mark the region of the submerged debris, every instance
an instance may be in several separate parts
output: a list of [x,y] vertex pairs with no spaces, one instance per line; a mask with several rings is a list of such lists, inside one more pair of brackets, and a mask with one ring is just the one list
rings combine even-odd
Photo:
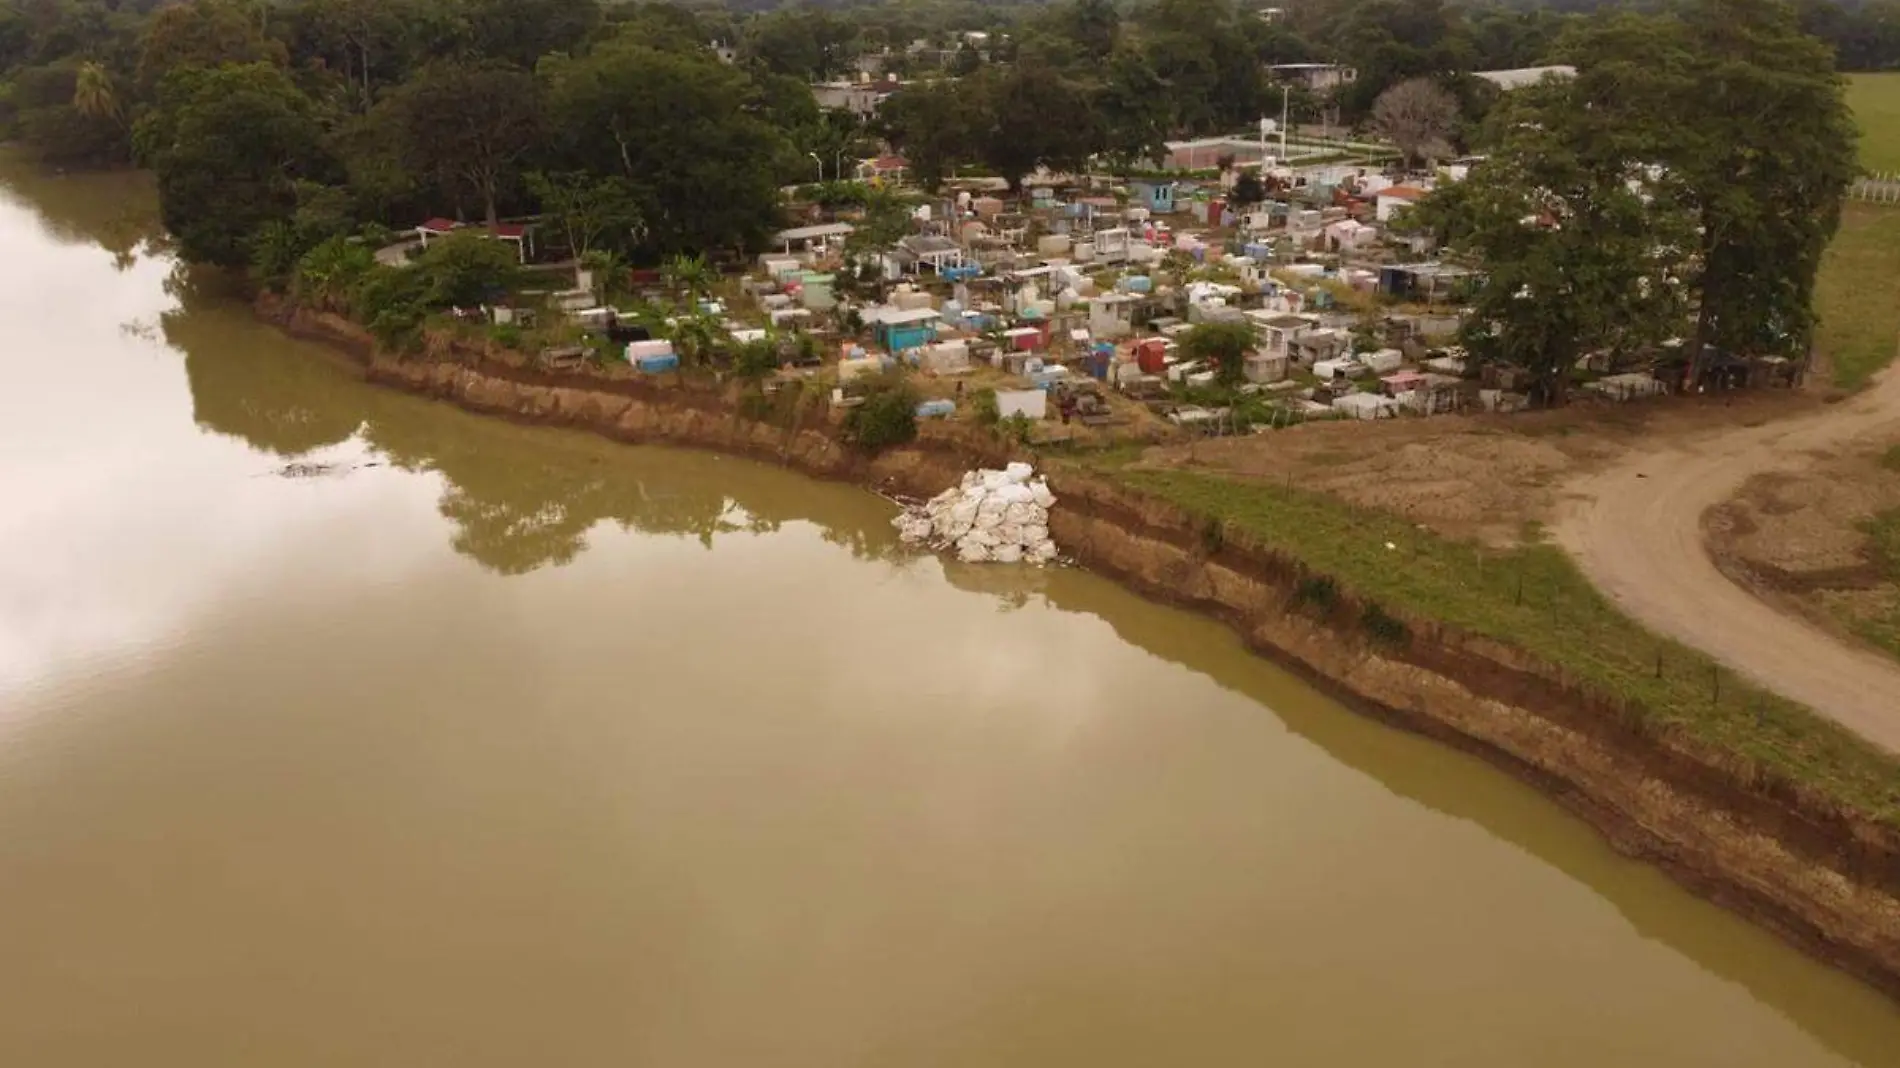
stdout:
[[1003,470],[981,470],[965,473],[960,485],[902,513],[892,522],[905,542],[928,544],[937,549],[954,549],[959,559],[968,562],[1024,562],[1046,564],[1054,561],[1059,553],[1047,530],[1048,510],[1055,500],[1043,479],[1035,477],[1030,464],[1012,462]]

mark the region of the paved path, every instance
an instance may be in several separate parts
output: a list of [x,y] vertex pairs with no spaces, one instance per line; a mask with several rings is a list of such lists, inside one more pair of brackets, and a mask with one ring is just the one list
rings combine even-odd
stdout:
[[1732,427],[1628,458],[1570,484],[1553,533],[1598,587],[1644,624],[1700,649],[1746,677],[1834,719],[1889,750],[1900,752],[1900,662],[1843,642],[1803,619],[1780,612],[1721,575],[1708,553],[1701,530],[1703,512],[1734,494],[1754,474],[1798,466],[1806,451],[1841,448],[1866,437],[1870,449],[1882,434],[1900,437],[1900,367],[1857,396],[1806,415],[1753,427]]

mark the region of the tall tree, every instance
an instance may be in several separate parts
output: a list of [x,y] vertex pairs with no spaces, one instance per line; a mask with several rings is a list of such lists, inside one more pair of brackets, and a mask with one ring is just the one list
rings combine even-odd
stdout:
[[1649,162],[1670,148],[1667,133],[1597,105],[1598,94],[1615,88],[1593,75],[1573,81],[1551,82],[1513,92],[1490,119],[1486,160],[1463,181],[1446,185],[1425,200],[1411,219],[1460,251],[1475,255],[1484,270],[1465,338],[1478,358],[1523,365],[1534,376],[1533,395],[1543,403],[1562,404],[1573,365],[1581,355],[1598,349],[1633,350],[1676,334],[1685,320],[1693,215],[1682,200],[1683,188],[1656,172]]
[[1098,146],[1098,131],[1088,98],[1078,86],[1046,66],[1017,66],[979,81],[980,123],[974,141],[978,156],[1017,189],[1028,174],[1043,166],[1058,170],[1081,168]]
[[297,179],[327,177],[333,167],[321,149],[323,137],[309,101],[279,68],[266,62],[210,69],[187,67],[171,72],[162,82],[156,107],[140,120],[135,136],[142,158],[156,174],[163,223],[178,241],[185,260],[237,267],[249,262],[252,240],[270,224],[288,222],[297,208]]
[[151,93],[168,72],[184,67],[265,62],[283,66],[288,60],[284,45],[265,34],[260,11],[237,0],[192,0],[160,9],[152,18],[143,37],[137,72],[139,84]]
[[498,224],[498,200],[517,173],[519,162],[539,137],[541,116],[538,85],[531,75],[494,61],[431,64],[387,97],[377,108],[396,129],[412,167],[434,176],[448,195],[473,197],[490,228]]
[[1452,149],[1448,139],[1459,112],[1458,101],[1448,92],[1428,78],[1412,78],[1394,85],[1382,93],[1373,104],[1371,116],[1374,128],[1400,149],[1409,167],[1450,156]]
[[1793,8],[1782,0],[1696,0],[1683,14],[1697,91],[1678,103],[1677,120],[1687,128],[1681,151],[1670,163],[1692,187],[1701,231],[1700,305],[1690,374],[1710,347],[1737,353],[1805,354],[1814,327],[1813,290],[1823,251],[1839,224],[1841,200],[1855,173],[1855,129],[1826,45],[1800,32]]
[[892,95],[880,110],[876,122],[884,137],[906,157],[912,176],[926,189],[936,189],[960,162],[974,157],[972,127],[977,116],[974,83],[938,80],[911,84]]
[[545,55],[575,51],[592,36],[602,20],[598,0],[462,0],[462,13],[469,28],[471,46],[476,55],[506,62],[525,70],[533,67]]
[[630,181],[620,176],[595,177],[584,172],[534,173],[527,175],[528,186],[553,224],[560,230],[574,258],[583,258],[604,237],[613,248],[632,247],[635,232],[640,223],[637,193]]
[[621,36],[582,57],[544,64],[550,112],[559,135],[554,148],[570,168],[623,176],[637,189],[648,242],[658,253],[751,247],[779,223],[779,199],[773,166],[785,150],[782,136],[748,109],[753,90],[745,73],[701,51],[685,53],[655,50]]
[[72,105],[79,113],[93,120],[122,124],[124,119],[123,111],[111,73],[98,61],[87,61],[78,66]]

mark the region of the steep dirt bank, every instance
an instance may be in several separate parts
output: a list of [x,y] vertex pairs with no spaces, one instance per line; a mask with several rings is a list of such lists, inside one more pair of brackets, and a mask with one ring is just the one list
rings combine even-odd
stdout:
[[[1365,624],[1365,606],[1321,588],[1313,576],[1268,548],[1239,544],[1200,518],[1087,474],[1065,473],[1055,483],[1062,500],[1050,518],[1057,541],[1083,563],[1153,598],[1204,611],[1229,623],[1255,648],[1294,668],[1355,708],[1470,750],[1539,787],[1594,824],[1622,850],[1652,861],[1692,889],[1770,928],[1802,947],[1900,997],[1900,836],[1671,740],[1639,734],[1613,707],[1563,683],[1561,674],[1503,647],[1418,620],[1404,620],[1405,636],[1375,637]],[[779,426],[744,418],[720,392],[633,379],[557,378],[526,367],[483,360],[480,351],[454,350],[433,361],[381,359],[361,330],[341,320],[266,305],[264,312],[293,333],[338,344],[359,357],[370,380],[449,400],[471,410],[527,421],[587,428],[619,440],[701,447],[777,461],[809,474],[924,495],[942,489],[969,467],[1004,460],[997,447],[936,425],[916,445],[868,461],[843,447],[831,422],[814,414],[808,426]]]

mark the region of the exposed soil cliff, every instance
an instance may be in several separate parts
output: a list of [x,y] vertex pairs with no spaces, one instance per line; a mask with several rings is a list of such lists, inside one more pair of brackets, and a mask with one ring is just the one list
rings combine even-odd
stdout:
[[[1617,711],[1507,647],[1418,620],[1389,620],[1389,627],[1369,627],[1367,608],[1270,548],[1238,544],[1197,517],[1092,475],[1068,472],[1053,480],[1060,500],[1049,519],[1056,542],[1079,561],[1151,597],[1206,612],[1232,625],[1253,648],[1282,662],[1357,709],[1464,748],[1536,785],[1600,829],[1618,848],[1657,864],[1691,889],[1772,929],[1802,948],[1900,997],[1900,835],[1664,738],[1643,735]],[[338,344],[361,360],[368,379],[516,420],[586,428],[619,440],[706,448],[781,462],[802,472],[922,496],[947,488],[967,469],[1006,461],[1002,446],[952,427],[932,425],[914,445],[868,459],[845,447],[822,404],[796,409],[768,421],[747,417],[723,391],[641,379],[552,374],[454,345],[423,360],[380,357],[366,333],[346,321],[266,302],[259,311],[294,334]]]

